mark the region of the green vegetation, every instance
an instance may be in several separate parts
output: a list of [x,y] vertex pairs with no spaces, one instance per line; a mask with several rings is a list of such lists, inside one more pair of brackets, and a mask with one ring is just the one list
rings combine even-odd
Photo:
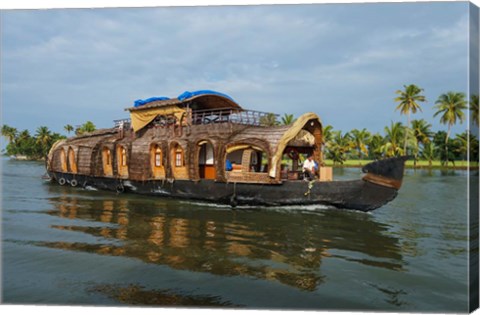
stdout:
[[[425,168],[440,169],[445,168],[441,161],[438,160],[431,163],[431,165],[429,161],[423,160],[417,161],[415,166],[415,161],[411,160],[407,160],[405,164],[407,168]],[[348,160],[342,164],[341,167],[361,167],[375,160]],[[461,169],[471,167],[478,167],[480,163],[476,162],[470,162],[463,160],[455,161],[455,168],[459,168]],[[324,161],[326,166],[334,166],[338,167],[339,165],[334,163],[332,159],[327,159]]]
[[90,121],[88,121],[82,125],[75,130],[76,135],[83,135],[81,134],[92,132],[96,130],[96,126]]
[[478,95],[473,95],[468,103],[465,94],[458,92],[450,92],[440,95],[435,103],[436,112],[433,117],[439,116],[441,123],[448,126],[447,132],[442,130],[437,132],[431,130],[432,125],[424,119],[410,120],[410,115],[422,110],[419,103],[427,101],[422,94],[424,90],[412,84],[394,92],[398,95],[394,100],[398,104],[395,110],[399,110],[401,115],[407,115],[407,125],[392,121],[389,126],[385,126],[383,135],[378,133],[372,134],[365,129],[361,130],[354,129],[345,133],[335,131],[331,125],[324,126],[325,160],[326,165],[361,166],[373,160],[378,159],[404,155],[412,156],[411,160],[406,163],[407,167],[445,167],[450,163],[455,167],[466,167],[468,159],[473,166],[478,168],[479,152],[479,141],[469,130],[451,137],[451,127],[459,122],[463,122],[465,118],[465,110],[470,109],[473,123],[478,127]]
[[[469,103],[464,93],[456,92],[448,92],[439,96],[434,106],[436,111],[433,117],[439,116],[441,123],[448,126],[447,132],[442,130],[434,133],[431,129],[432,125],[424,119],[410,120],[410,115],[422,110],[419,103],[426,102],[426,98],[422,94],[424,90],[413,84],[404,85],[404,90],[396,90],[397,97],[392,100],[398,103],[395,110],[399,110],[401,115],[407,115],[407,124],[403,126],[401,122],[392,122],[384,128],[384,134],[377,133],[373,134],[366,129],[359,130],[355,129],[345,132],[334,130],[332,125],[323,126],[324,153],[326,165],[360,166],[377,159],[406,155],[412,156],[411,160],[407,162],[407,166],[416,167],[448,167],[450,163],[456,167],[465,167],[466,161],[474,162],[472,166],[478,167],[479,153],[479,140],[467,130],[460,134],[451,135],[451,128],[458,122],[462,123],[465,118],[465,110],[470,110],[473,122],[478,127],[478,95],[472,95]],[[31,136],[27,130],[19,132],[13,127],[2,125],[1,132],[8,142],[4,154],[11,156],[24,156],[30,159],[39,159],[44,158],[55,141],[66,137],[52,132],[45,126],[38,127],[35,135]],[[261,118],[261,123],[270,126],[293,124],[296,120],[292,114],[284,114],[280,121],[275,114],[268,114]],[[88,121],[75,129],[72,125],[65,125],[64,129],[69,135],[73,130],[77,136],[94,131],[96,127],[92,122]]]
[[399,104],[396,108],[396,110],[400,110],[400,113],[407,115],[407,124],[405,127],[404,137],[405,135],[404,143],[404,147],[403,151],[406,152],[407,146],[408,138],[410,134],[407,129],[410,127],[410,113],[416,113],[418,110],[421,111],[421,108],[418,102],[426,102],[425,96],[419,94],[424,91],[416,85],[412,84],[404,87],[405,91],[397,90],[396,92],[399,96],[394,99],[395,102],[399,102]]
[[18,132],[16,128],[11,127],[7,125],[3,125],[1,129],[1,134],[7,139],[8,143],[4,153],[9,156],[23,157],[26,159],[44,159],[53,144],[58,140],[65,138],[65,137],[57,133],[53,133],[45,126],[38,127],[34,136],[30,135],[29,131],[25,130]]
[[443,124],[448,124],[448,130],[446,134],[445,141],[445,154],[441,159],[448,164],[448,161],[455,158],[449,154],[449,138],[451,131],[451,127],[456,124],[458,119],[462,123],[465,117],[463,110],[467,109],[467,102],[465,98],[465,94],[458,92],[447,92],[449,93],[440,95],[436,103],[435,107],[438,111],[434,115],[434,117],[441,114],[440,121]]
[[[53,144],[57,141],[66,138],[65,136],[58,133],[52,133],[47,126],[41,126],[36,129],[36,133],[32,136],[28,130],[24,130],[20,132],[15,128],[4,124],[1,128],[1,135],[5,137],[8,143],[5,149],[2,153],[6,155],[33,160],[39,160],[45,158]],[[89,121],[78,127],[75,131],[77,135],[79,135],[87,132],[91,132],[95,130],[95,125]],[[74,129],[72,125],[67,125],[63,128],[69,133]]]

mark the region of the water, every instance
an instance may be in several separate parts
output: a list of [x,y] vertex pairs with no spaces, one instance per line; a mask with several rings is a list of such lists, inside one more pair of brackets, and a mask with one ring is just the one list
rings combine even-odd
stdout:
[[[408,171],[399,195],[393,202],[371,213],[325,209],[321,207],[251,208],[234,210],[221,206],[66,187],[44,183],[41,178],[44,173],[43,163],[14,161],[2,159],[2,241],[3,303],[12,304],[185,306],[259,309],[285,309],[468,312],[467,173],[463,171]],[[335,179],[360,177],[358,169],[335,170]]]

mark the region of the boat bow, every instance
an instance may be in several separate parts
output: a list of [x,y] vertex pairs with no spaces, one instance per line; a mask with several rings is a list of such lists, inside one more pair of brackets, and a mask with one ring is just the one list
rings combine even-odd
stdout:
[[405,161],[409,159],[409,156],[401,156],[372,162],[366,165],[362,168],[362,172],[367,174],[363,177],[363,181],[364,180],[378,185],[396,189],[400,189],[403,180],[404,170]]

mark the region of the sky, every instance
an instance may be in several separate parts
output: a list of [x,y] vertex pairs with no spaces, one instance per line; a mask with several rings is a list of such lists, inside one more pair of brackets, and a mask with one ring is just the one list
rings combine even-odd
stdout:
[[[434,114],[434,106],[438,96],[449,91],[468,93],[469,41],[469,2],[408,3],[352,3],[279,5],[175,7],[1,10],[1,95],[2,123],[33,133],[40,126],[48,126],[52,131],[66,134],[63,128],[67,123],[76,126],[90,120],[99,128],[112,128],[114,119],[128,118],[128,113],[124,109],[132,106],[135,100],[158,96],[176,97],[185,91],[214,90],[229,95],[244,108],[280,114],[292,114],[297,117],[306,112],[316,112],[324,124],[345,132],[355,128],[383,134],[385,126],[397,121],[406,122],[406,117],[395,111],[395,91],[414,83],[423,89],[428,102],[421,104],[423,112],[412,115],[412,119],[427,119],[434,131],[447,129]],[[468,126],[467,122],[454,126],[453,133],[462,133]]]

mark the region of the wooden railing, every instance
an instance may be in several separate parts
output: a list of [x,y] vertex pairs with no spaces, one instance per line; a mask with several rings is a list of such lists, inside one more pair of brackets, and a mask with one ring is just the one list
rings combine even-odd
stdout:
[[122,125],[124,129],[126,129],[130,128],[131,120],[129,119],[117,119],[119,120],[114,120],[114,127],[116,128],[120,128]]
[[276,119],[279,116],[274,114],[264,112],[249,110],[242,110],[242,111],[230,109],[209,109],[207,110],[196,110],[192,112],[192,124],[197,125],[202,125],[216,123],[224,123],[226,122],[238,124],[258,126],[268,126],[269,124],[268,116],[270,115]]
[[[218,109],[196,110],[192,111],[191,124],[194,125],[203,125],[221,123],[230,123],[257,126],[270,126],[273,119],[277,119],[279,115],[270,113],[250,110],[236,110],[228,108],[229,109]],[[124,128],[129,128],[131,123],[131,119],[119,119],[114,121],[115,128],[120,128],[120,126],[124,126]]]

